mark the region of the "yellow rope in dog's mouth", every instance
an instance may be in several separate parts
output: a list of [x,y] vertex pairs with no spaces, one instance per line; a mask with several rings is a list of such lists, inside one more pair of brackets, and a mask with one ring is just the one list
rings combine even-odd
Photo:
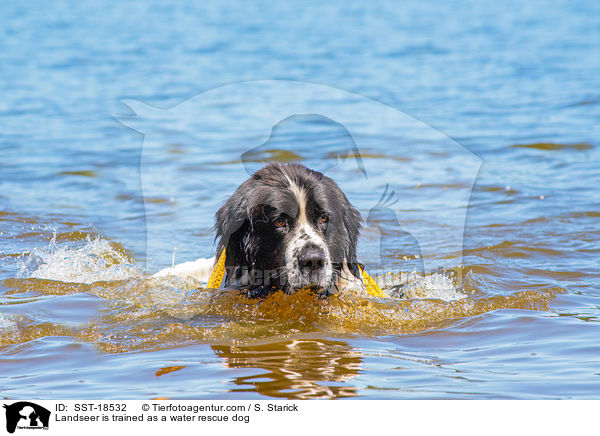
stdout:
[[[225,265],[226,253],[224,248],[218,260],[215,264],[211,272],[211,274],[207,284],[207,288],[212,289],[217,289],[221,286],[225,272]],[[372,277],[359,265],[359,270],[367,292],[370,296],[379,297],[385,297],[385,294]]]
[[207,288],[213,289],[217,289],[220,287],[224,277],[225,271],[225,249],[223,249],[221,254],[218,260],[212,269],[211,274],[209,280],[207,284]]
[[385,294],[379,286],[371,276],[365,271],[361,265],[358,265],[367,292],[370,296],[379,297],[385,297]]

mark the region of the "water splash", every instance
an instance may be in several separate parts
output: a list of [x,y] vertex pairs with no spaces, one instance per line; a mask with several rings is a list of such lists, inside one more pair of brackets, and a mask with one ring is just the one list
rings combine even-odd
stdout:
[[5,317],[4,315],[0,313],[0,337],[8,339],[9,341],[15,337],[18,336],[19,332],[17,325],[14,321],[10,319]]
[[122,248],[118,245],[100,237],[92,238],[88,235],[83,246],[77,247],[56,244],[56,233],[47,247],[34,249],[21,263],[17,277],[22,278],[34,278],[76,283],[91,283],[102,281],[127,280],[141,275],[139,269],[135,267]]
[[[49,322],[28,315],[28,299],[14,298],[11,304],[23,307],[13,309],[11,318],[0,317],[0,345],[15,344],[46,336],[71,336],[94,343],[104,352],[118,352],[146,349],[158,349],[198,342],[222,343],[251,341],[321,334],[335,336],[352,334],[368,336],[405,334],[445,327],[462,319],[500,309],[548,310],[550,301],[561,289],[526,290],[507,295],[489,295],[482,298],[464,294],[457,289],[451,270],[422,275],[417,273],[390,273],[374,277],[386,291],[386,298],[374,298],[357,291],[345,291],[324,299],[307,290],[288,295],[280,291],[260,300],[247,298],[237,290],[207,290],[204,283],[191,277],[163,276],[146,276],[139,271],[119,245],[101,238],[88,238],[78,247],[57,245],[54,237],[47,248],[35,250],[23,260],[19,278],[4,280],[3,285],[9,289],[7,295],[25,293],[35,296],[55,296],[88,293],[102,298],[106,304],[105,309],[83,326],[75,327],[58,322]],[[59,299],[47,298],[44,307],[61,304]],[[83,306],[94,300],[82,300]],[[85,305],[80,310],[93,310]]]
[[427,274],[422,274],[414,272],[388,273],[375,277],[376,281],[383,290],[387,297],[394,299],[437,299],[445,301],[450,301],[462,299],[468,296],[457,290],[452,277],[452,272],[438,272]]

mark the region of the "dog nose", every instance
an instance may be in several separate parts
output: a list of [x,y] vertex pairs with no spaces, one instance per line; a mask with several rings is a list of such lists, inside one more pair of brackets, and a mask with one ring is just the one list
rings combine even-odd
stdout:
[[299,260],[300,266],[302,270],[316,271],[322,269],[324,266],[324,256],[322,250],[315,248],[309,248],[301,254]]

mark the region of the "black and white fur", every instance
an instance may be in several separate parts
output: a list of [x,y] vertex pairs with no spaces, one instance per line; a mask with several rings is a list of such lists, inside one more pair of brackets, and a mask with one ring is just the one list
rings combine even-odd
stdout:
[[311,170],[300,164],[286,164],[272,163],[258,171],[242,184],[216,213],[217,258],[226,249],[226,274],[222,287],[234,287],[248,290],[257,295],[279,289],[289,293],[304,288],[314,288],[326,294],[334,293],[348,282],[361,280],[355,252],[361,223],[361,215],[350,203],[343,192],[333,180],[319,172]]

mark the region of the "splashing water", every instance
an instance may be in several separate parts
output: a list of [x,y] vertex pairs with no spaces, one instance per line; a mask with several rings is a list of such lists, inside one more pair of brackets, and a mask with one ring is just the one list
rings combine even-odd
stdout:
[[423,275],[414,271],[407,273],[387,273],[381,276],[375,278],[377,283],[381,287],[388,298],[397,299],[437,299],[445,301],[452,301],[468,297],[456,289],[450,274],[437,272]]
[[123,251],[118,249],[117,245],[99,237],[93,239],[88,235],[84,246],[77,248],[57,246],[55,234],[47,248],[37,248],[22,261],[17,278],[33,278],[76,283],[84,283],[88,284],[101,281],[125,280],[140,276],[140,272]]
[[19,332],[16,323],[12,320],[7,318],[2,314],[0,314],[0,337],[5,338],[5,341],[9,343],[13,341],[14,339],[18,337]]
[[[459,319],[503,308],[546,310],[557,290],[523,291],[512,295],[473,298],[458,291],[450,273],[441,272],[425,275],[415,273],[389,274],[375,278],[386,290],[386,298],[374,298],[356,291],[344,291],[323,300],[309,291],[300,291],[292,295],[277,292],[261,300],[249,299],[234,290],[206,290],[204,282],[191,278],[183,278],[171,275],[145,276],[118,245],[104,239],[88,237],[81,247],[58,246],[54,237],[48,247],[35,250],[23,260],[18,278],[5,280],[4,285],[11,289],[7,295],[25,292],[40,298],[74,298],[67,296],[88,295],[103,302],[107,308],[81,323],[80,327],[67,326],[59,317],[50,322],[25,315],[0,318],[1,345],[21,342],[43,336],[68,335],[96,343],[99,348],[107,352],[119,352],[140,349],[154,349],[196,342],[233,341],[237,343],[275,337],[290,337],[296,335],[326,334],[335,336],[351,334],[372,335],[405,334],[443,327]],[[89,307],[81,307],[82,312],[89,311]]]

